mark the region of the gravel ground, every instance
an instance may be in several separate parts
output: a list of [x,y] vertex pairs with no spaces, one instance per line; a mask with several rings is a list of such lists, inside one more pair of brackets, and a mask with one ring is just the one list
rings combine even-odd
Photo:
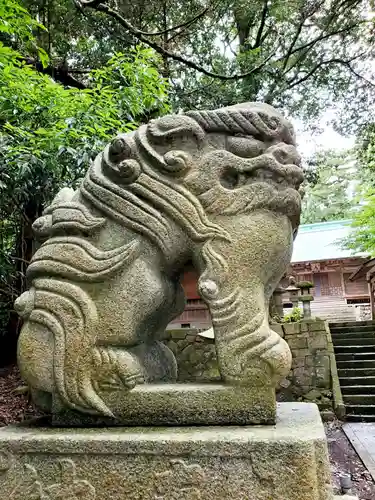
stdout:
[[[340,421],[336,420],[332,422],[325,423],[329,451],[332,470],[332,481],[336,492],[339,493],[340,489],[340,475],[345,474],[350,474],[353,486],[352,493],[357,494],[360,500],[375,500],[375,485],[370,475],[364,466],[342,430]],[[0,369],[0,426],[3,426],[18,422],[38,415],[30,403],[27,395],[19,391],[22,384],[17,368],[13,366],[6,368]]]

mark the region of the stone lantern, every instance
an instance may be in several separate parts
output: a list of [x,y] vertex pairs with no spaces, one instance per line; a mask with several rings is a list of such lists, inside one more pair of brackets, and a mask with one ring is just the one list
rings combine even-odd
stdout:
[[298,307],[299,297],[299,288],[297,288],[295,279],[293,276],[289,277],[289,285],[285,290],[285,292],[288,292],[290,301],[292,303],[293,307]]
[[302,290],[301,291],[301,295],[299,297],[299,301],[301,301],[303,306],[303,315],[305,319],[307,319],[311,318],[311,303],[314,299],[314,298],[310,293],[310,289],[313,288],[314,284],[312,282],[304,281],[297,284],[298,289]]
[[286,289],[280,286],[279,286],[274,290],[272,299],[273,305],[273,314],[279,318],[283,318],[284,315],[283,310],[283,306],[282,295],[285,293]]

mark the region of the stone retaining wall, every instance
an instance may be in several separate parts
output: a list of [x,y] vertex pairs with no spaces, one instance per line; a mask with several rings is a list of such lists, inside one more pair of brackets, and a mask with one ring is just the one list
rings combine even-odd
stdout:
[[280,334],[287,342],[291,350],[293,359],[291,370],[286,380],[281,383],[280,392],[283,393],[287,389],[295,396],[307,397],[307,399],[316,401],[322,407],[331,407],[331,394],[332,384],[331,379],[333,347],[324,321],[318,320],[308,320],[295,323],[291,323],[272,325],[272,328]]
[[217,362],[214,339],[204,337],[200,336],[197,330],[188,329],[166,330],[165,342],[175,355],[177,360],[179,373],[178,380],[182,382],[213,382],[221,380]]
[[[315,321],[311,320],[297,323],[275,324],[271,327],[288,342],[293,356],[292,368],[290,374],[281,384],[279,391],[285,394],[285,398],[311,396],[307,398],[319,402],[329,402],[331,386],[331,365],[332,347],[329,334],[324,321]],[[192,381],[209,382],[220,380],[215,350],[214,339],[201,336],[198,331],[189,329],[167,330],[164,342],[169,346],[176,356],[179,368],[179,381],[184,382]]]

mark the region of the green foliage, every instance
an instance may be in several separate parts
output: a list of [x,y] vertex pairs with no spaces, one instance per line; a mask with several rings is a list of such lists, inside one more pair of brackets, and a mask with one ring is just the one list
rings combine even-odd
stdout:
[[353,252],[363,252],[375,257],[375,123],[370,122],[366,126],[362,128],[358,136],[356,149],[358,165],[357,177],[360,181],[360,186],[358,190],[358,195],[356,200],[357,208],[353,216],[352,226],[353,230],[348,238],[342,242],[343,247],[353,250]]
[[[354,2],[342,0],[322,1],[290,0],[286,1],[242,0],[220,0],[210,3],[205,16],[181,30],[149,39],[172,52],[184,55],[199,66],[221,75],[236,75],[250,73],[244,78],[228,80],[213,78],[186,65],[167,57],[166,71],[173,81],[173,92],[174,104],[177,108],[216,107],[251,100],[261,100],[285,109],[294,116],[298,115],[310,123],[329,107],[339,104],[346,118],[339,123],[340,127],[353,129],[361,119],[368,117],[374,97],[374,88],[371,82],[373,73],[372,58],[372,45],[374,40],[373,21],[369,15],[368,0],[362,0]],[[131,2],[123,0],[120,9],[130,23],[137,27],[147,26],[147,31],[159,31],[188,20],[203,9],[204,2],[181,0],[178,4],[165,0],[148,2],[148,8],[139,13],[139,8],[145,2]],[[123,33],[129,35],[135,31],[123,29]]]
[[303,317],[302,313],[299,307],[293,307],[292,312],[286,315],[285,314],[282,320],[283,323],[292,323],[301,321]]
[[350,151],[339,152],[333,151],[326,151],[317,155],[311,162],[312,169],[315,175],[314,182],[306,185],[302,205],[302,223],[308,223],[323,222],[351,218],[353,214],[353,209],[356,205],[355,195],[356,183],[356,167],[353,155]]
[[[137,125],[137,117],[156,107],[161,113],[168,109],[166,98],[166,86],[154,67],[148,65],[153,56],[150,50],[137,48],[126,55],[116,54],[103,69],[92,72],[89,78],[91,86],[86,90],[66,89],[22,63],[6,64],[0,69],[0,118],[2,147],[0,165],[0,209],[5,211],[2,218],[6,218],[16,208],[24,205],[32,192],[34,203],[38,206],[44,205],[61,185],[75,183],[83,174],[90,162],[108,141],[119,132],[129,131]],[[10,198],[15,199],[14,204],[7,202]]]
[[297,288],[301,289],[302,290],[307,289],[307,290],[314,287],[314,284],[312,282],[308,281],[301,281],[296,284]]
[[360,167],[361,171],[361,177],[365,179],[370,186],[375,186],[375,123],[370,122],[365,125],[361,130],[358,135],[357,140],[357,154]]
[[364,195],[361,208],[355,214],[353,218],[352,225],[353,230],[348,238],[343,242],[343,246],[357,252],[363,252],[374,257],[375,255],[375,188],[370,188]]
[[[338,122],[339,126],[351,131],[368,118],[374,98],[372,49],[375,36],[368,0],[349,1],[345,0],[320,1],[304,0],[217,0],[213,1],[181,0],[177,3],[169,0],[123,0],[117,4],[107,0],[97,3],[95,8],[77,8],[73,0],[21,0],[23,5],[48,28],[48,32],[36,29],[37,44],[49,55],[51,66],[55,68],[66,67],[79,82],[86,84],[86,70],[103,67],[116,51],[126,52],[142,39],[157,45],[164,54],[158,61],[158,69],[171,81],[171,100],[174,110],[216,107],[252,100],[262,100],[285,109],[289,114],[301,117],[311,125],[327,107],[336,106],[343,111],[344,118]],[[246,77],[229,79],[214,78],[186,64],[186,59],[201,68],[217,74],[230,76],[249,73]],[[126,19],[127,26],[121,25],[117,18],[103,13],[103,6],[108,6]],[[173,59],[170,54],[178,55],[179,60]],[[138,30],[147,33],[141,36]]]
[[145,116],[163,114],[169,110],[167,95],[168,86],[157,70],[159,63],[152,49],[137,46],[128,50],[126,54],[115,53],[102,68],[90,72],[86,77],[87,89],[66,88],[26,64],[23,55],[19,50],[23,48],[28,52],[32,46],[46,62],[46,57],[33,36],[34,30],[43,28],[40,24],[33,21],[27,12],[12,0],[6,0],[0,7],[1,19],[1,31],[17,43],[18,52],[0,43],[0,278],[0,332],[5,328],[1,310],[9,314],[10,304],[24,288],[24,272],[33,250],[33,240],[31,224],[60,188],[66,186],[75,186],[97,153],[118,133],[133,130]]
[[3,0],[0,4],[0,31],[2,42],[0,38],[0,60],[13,60],[17,53],[4,45],[3,41],[17,46],[20,52],[24,51],[37,53],[39,49],[42,55],[45,56],[45,51],[37,46],[34,33],[37,29],[46,30],[41,24],[31,17],[28,11],[24,8],[15,0]]

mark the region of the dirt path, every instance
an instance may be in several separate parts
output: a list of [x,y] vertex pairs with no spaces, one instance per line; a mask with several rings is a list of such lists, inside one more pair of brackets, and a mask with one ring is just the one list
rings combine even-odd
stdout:
[[350,474],[353,486],[353,493],[357,494],[360,500],[375,500],[375,485],[370,474],[364,466],[351,444],[342,430],[340,421],[333,421],[325,424],[326,433],[328,441],[328,445],[332,470],[332,479],[334,486],[339,492],[340,484],[340,475],[344,473]]

